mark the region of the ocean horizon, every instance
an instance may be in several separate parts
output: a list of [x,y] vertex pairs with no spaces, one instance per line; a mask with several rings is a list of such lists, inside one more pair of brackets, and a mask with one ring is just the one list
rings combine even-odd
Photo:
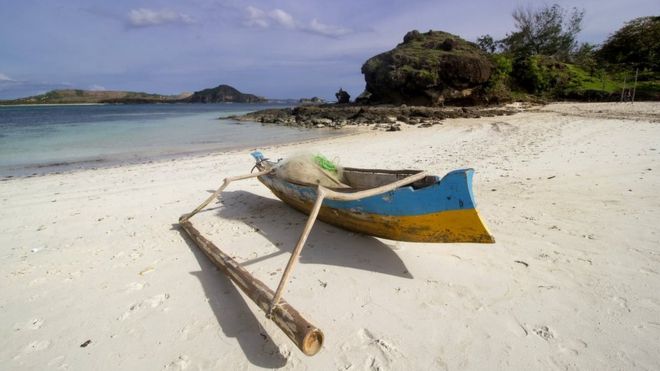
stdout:
[[331,129],[305,129],[223,119],[218,118],[269,108],[283,108],[291,105],[266,103],[259,104],[219,103],[215,104],[107,104],[0,106],[0,177],[28,176],[86,168],[112,166],[124,163],[137,163],[182,156],[265,146],[314,139],[341,134]]

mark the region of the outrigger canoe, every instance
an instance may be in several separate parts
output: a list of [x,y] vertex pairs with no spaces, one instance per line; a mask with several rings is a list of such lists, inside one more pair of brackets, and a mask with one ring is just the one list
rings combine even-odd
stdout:
[[[354,232],[393,240],[415,242],[460,242],[493,243],[494,239],[484,224],[476,208],[472,189],[473,169],[453,170],[441,178],[433,175],[428,175],[410,184],[385,193],[351,201],[325,199],[322,204],[318,216],[320,220]],[[317,185],[293,182],[279,177],[272,172],[257,178],[283,202],[309,215],[318,196]],[[343,180],[350,188],[333,189],[348,194],[389,184],[423,172],[418,170],[392,170],[343,168]],[[257,161],[257,168],[261,171],[273,169],[277,163],[266,160],[260,152],[252,153]]]
[[[182,215],[178,223],[193,241],[232,281],[266,313],[267,318],[271,319],[297,346],[306,355],[314,355],[321,349],[324,338],[323,332],[308,321],[281,297],[294,267],[317,218],[345,229],[387,239],[416,242],[464,242],[493,243],[494,239],[482,221],[476,209],[472,189],[473,169],[463,169],[450,172],[441,178],[418,170],[389,170],[344,168],[341,177],[341,187],[330,187],[281,176],[277,171],[283,167],[279,162],[268,161],[260,152],[253,152],[258,172],[226,178],[218,189],[192,212]],[[218,197],[231,182],[255,177],[284,202],[309,215],[307,222],[280,279],[277,289],[273,291],[201,234],[190,222],[191,218]]]

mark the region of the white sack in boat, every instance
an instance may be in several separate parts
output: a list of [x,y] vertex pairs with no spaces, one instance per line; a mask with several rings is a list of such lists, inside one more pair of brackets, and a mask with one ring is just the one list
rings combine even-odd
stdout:
[[300,153],[289,157],[279,162],[275,168],[275,175],[281,178],[294,183],[315,184],[330,188],[348,188],[350,187],[342,182],[342,167],[328,160],[323,155],[316,155],[309,153]]

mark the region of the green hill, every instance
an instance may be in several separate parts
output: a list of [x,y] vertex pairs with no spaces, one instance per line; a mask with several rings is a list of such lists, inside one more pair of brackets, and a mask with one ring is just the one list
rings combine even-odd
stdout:
[[218,87],[202,90],[193,94],[187,93],[176,95],[165,95],[125,91],[96,91],[73,89],[54,90],[44,94],[11,100],[0,100],[0,105],[35,104],[130,104],[157,103],[211,103],[228,102],[243,103],[266,102],[265,98],[250,94],[245,94],[228,85],[219,85]]
[[182,98],[178,96],[170,96],[138,92],[118,91],[94,91],[74,89],[65,89],[63,90],[54,90],[44,94],[11,100],[0,101],[0,104],[65,104],[98,103],[169,103],[177,101]]
[[205,89],[194,93],[189,97],[184,100],[193,103],[215,103],[224,102],[247,103],[265,102],[266,99],[255,95],[242,93],[236,89],[228,85],[220,85],[214,88]]

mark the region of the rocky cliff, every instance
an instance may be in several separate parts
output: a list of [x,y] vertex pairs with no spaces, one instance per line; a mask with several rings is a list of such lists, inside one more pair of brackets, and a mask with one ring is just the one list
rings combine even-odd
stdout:
[[407,33],[402,43],[392,50],[375,56],[366,61],[362,67],[366,82],[366,90],[360,98],[374,104],[382,103],[437,106],[452,102],[463,104],[478,102],[481,89],[491,75],[493,67],[487,55],[473,43],[466,41],[455,35],[440,31],[431,31],[424,33],[415,30]]

